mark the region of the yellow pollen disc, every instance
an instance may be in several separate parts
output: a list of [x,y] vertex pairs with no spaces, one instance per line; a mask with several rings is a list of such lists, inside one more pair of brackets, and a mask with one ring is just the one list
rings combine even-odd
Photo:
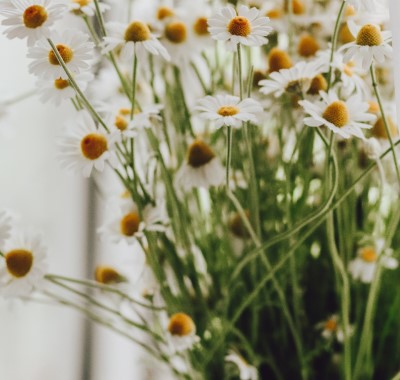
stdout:
[[[379,117],[378,119],[371,130],[372,135],[377,138],[384,139],[388,139],[388,137],[384,123],[383,117]],[[399,132],[397,126],[394,122],[392,118],[389,116],[387,118],[387,124],[391,137],[395,137],[399,135]],[[378,105],[378,109],[379,111],[379,107]]]
[[157,19],[159,20],[163,20],[166,18],[174,16],[174,12],[171,8],[163,6],[161,7],[159,7],[157,11]]
[[308,94],[312,95],[316,95],[319,94],[319,91],[326,91],[328,86],[327,82],[325,78],[322,74],[318,74],[317,76],[312,79],[310,87],[308,91]]
[[329,122],[333,124],[337,127],[340,128],[344,126],[348,123],[350,118],[347,106],[343,101],[337,100],[339,101],[335,101],[328,106],[323,113],[322,116],[325,119]]
[[267,78],[266,74],[262,71],[258,70],[255,70],[253,76],[253,86],[256,87],[257,87],[259,82]]
[[230,34],[238,36],[247,37],[251,32],[251,25],[249,21],[246,17],[239,16],[235,16],[229,23],[227,29]]
[[376,261],[378,257],[378,256],[374,248],[372,247],[365,247],[360,250],[360,256],[364,261],[368,263],[372,263]]
[[187,336],[195,332],[195,325],[191,317],[184,313],[176,313],[170,317],[168,328],[168,332],[169,331],[171,335],[182,337]]
[[225,117],[229,116],[233,116],[239,113],[239,109],[237,107],[233,106],[221,106],[217,112],[220,115]]
[[90,133],[84,137],[81,141],[81,151],[84,157],[90,160],[95,160],[99,158],[103,153],[107,151],[108,147],[107,140],[103,135],[96,133]]
[[73,0],[71,1],[80,5],[80,7],[88,6],[87,5],[92,2],[92,0]]
[[23,14],[23,19],[24,25],[28,28],[34,29],[39,27],[43,25],[46,21],[48,17],[47,11],[46,10],[43,6],[39,5],[32,5],[25,9],[24,13]]
[[345,10],[345,17],[349,17],[354,16],[356,15],[356,11],[354,7],[350,5],[348,5]]
[[355,65],[354,62],[351,61],[344,65],[343,70],[343,71],[347,76],[352,77],[353,75],[353,69]]
[[[305,12],[305,6],[302,0],[292,0],[292,10],[293,14],[298,15],[304,14]],[[285,9],[287,12],[289,8],[288,2],[286,2]]]
[[278,48],[273,48],[270,52],[268,57],[269,71],[270,73],[281,70],[282,69],[287,69],[292,67],[293,65],[292,61],[290,57],[287,52]]
[[336,331],[338,326],[337,323],[336,319],[332,318],[328,320],[327,320],[324,325],[324,329],[332,332]]
[[56,89],[61,90],[65,89],[65,88],[69,87],[69,81],[60,77],[54,81],[54,85]]
[[369,113],[378,114],[380,110],[379,105],[377,102],[372,101],[368,101],[369,107],[368,111]]
[[299,55],[303,57],[311,57],[315,55],[320,48],[320,46],[316,39],[312,36],[308,34],[304,34],[300,39],[297,50],[298,50]]
[[199,17],[195,22],[193,26],[193,28],[196,34],[202,36],[207,35],[209,34],[208,29],[207,17]]
[[122,131],[126,130],[128,126],[128,122],[124,117],[117,115],[115,119],[114,125],[120,130]]
[[119,108],[119,112],[118,110],[119,114],[120,114],[124,116],[126,116],[130,115],[131,111],[131,109],[129,108],[121,108],[120,110]]
[[114,268],[106,266],[97,266],[95,270],[95,280],[100,283],[105,285],[110,284],[121,282],[122,277]]
[[179,21],[175,21],[170,23],[165,27],[165,35],[166,37],[170,42],[178,44],[179,43],[183,43],[187,38],[187,30],[186,26],[183,22]]
[[149,28],[145,23],[138,21],[134,21],[129,25],[125,31],[124,37],[125,41],[130,42],[140,42],[148,40],[151,38],[151,33]]
[[[69,47],[65,45],[61,44],[57,44],[59,45],[56,45],[56,48],[63,60],[66,64],[70,62],[73,58],[73,50]],[[59,65],[59,63],[56,56],[52,50],[51,50],[48,55],[48,59],[51,64],[54,65]]]
[[[231,231],[236,237],[241,238],[247,238],[250,236],[247,229],[246,228],[240,215],[240,214],[236,213],[230,222],[229,226]],[[245,211],[246,216],[249,220],[250,214],[248,210]]]
[[363,46],[378,46],[382,44],[383,40],[380,29],[376,26],[371,24],[365,24],[360,30],[357,35],[356,42],[358,45]]
[[211,161],[215,156],[214,152],[211,149],[207,144],[200,140],[195,140],[190,146],[188,152],[188,156],[187,160],[189,165],[195,168],[198,168],[205,165]]
[[5,259],[8,272],[13,276],[17,278],[23,277],[27,275],[31,269],[33,264],[33,256],[31,252],[23,249],[15,249],[5,254]]
[[131,197],[131,193],[127,190],[125,190],[121,193],[120,197],[124,199],[129,199]]
[[344,44],[349,43],[355,41],[355,38],[351,32],[349,28],[347,23],[343,23],[340,29],[339,34],[339,38],[340,42]]
[[131,212],[123,216],[123,217],[120,222],[120,230],[123,235],[129,237],[134,235],[139,230],[140,220],[139,216],[137,212]]
[[266,15],[268,17],[271,19],[280,19],[282,16],[282,11],[280,9],[276,8],[277,9],[273,9],[267,12]]

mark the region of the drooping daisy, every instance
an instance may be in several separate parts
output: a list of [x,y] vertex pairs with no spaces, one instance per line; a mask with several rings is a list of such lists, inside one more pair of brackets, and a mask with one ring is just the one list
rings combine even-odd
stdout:
[[366,24],[362,26],[356,25],[353,21],[349,21],[348,24],[349,29],[356,38],[354,42],[351,42],[342,46],[339,50],[344,52],[344,61],[347,62],[353,59],[356,61],[360,60],[364,70],[368,70],[373,62],[375,61],[381,64],[385,62],[386,59],[391,59],[393,51],[391,45],[389,45],[391,38],[391,32],[387,31],[381,31],[380,25],[370,24]]
[[175,182],[177,186],[182,187],[185,191],[199,187],[208,188],[212,186],[218,186],[222,184],[225,178],[225,170],[219,159],[207,144],[201,140],[197,139],[189,146],[187,160],[177,172]]
[[243,122],[249,121],[254,123],[258,122],[256,114],[261,113],[263,110],[261,105],[256,100],[249,98],[244,99],[241,101],[239,97],[228,95],[219,95],[215,96],[207,96],[200,100],[196,109],[200,111],[200,117],[214,121],[217,128],[218,128],[224,125],[238,128],[242,126]]
[[168,339],[170,344],[176,352],[181,352],[193,348],[194,345],[200,341],[200,338],[196,334],[196,326],[193,320],[190,316],[185,313],[180,312],[172,315],[169,319],[167,329]]
[[385,241],[382,239],[378,239],[375,244],[375,246],[365,246],[360,248],[357,252],[357,257],[349,263],[349,267],[348,269],[354,280],[359,280],[364,283],[370,283],[373,281],[378,265],[382,265],[385,269],[396,269],[398,266],[398,261],[394,258],[390,256],[389,252],[384,252],[383,250]]
[[[89,41],[89,35],[85,33],[74,30],[66,30],[61,34],[53,31],[51,38],[66,66],[72,73],[77,74],[89,69],[90,63],[93,59],[93,50],[94,44]],[[40,77],[49,77],[54,78],[65,77],[65,71],[59,63],[56,56],[47,40],[40,40],[35,46],[29,49],[27,57],[34,60],[29,65],[29,71],[34,74]]]
[[49,0],[10,0],[8,4],[0,8],[0,12],[5,18],[1,24],[6,26],[5,33],[9,39],[17,38],[22,39],[27,38],[28,46],[33,46],[39,39],[49,37],[50,33],[50,28],[57,19],[61,18],[63,14],[67,9],[65,5],[61,1]]
[[132,61],[135,53],[136,53],[139,59],[144,62],[148,54],[161,55],[164,59],[169,60],[170,58],[168,52],[156,37],[150,30],[147,24],[141,21],[134,21],[127,25],[116,22],[111,22],[106,25],[109,34],[104,39],[104,44],[103,53],[109,52],[117,48],[121,48],[120,54],[122,59],[126,61]]
[[96,281],[101,284],[106,285],[114,285],[126,281],[126,278],[119,273],[116,269],[110,266],[106,265],[100,265],[96,267],[94,275]]
[[337,94],[332,90],[328,93],[320,92],[323,101],[312,102],[305,100],[298,102],[309,116],[304,119],[304,123],[308,126],[313,127],[319,127],[324,125],[334,132],[344,138],[348,138],[353,135],[362,139],[366,139],[361,129],[368,129],[372,126],[365,123],[374,121],[376,117],[368,112],[369,106],[368,102],[363,102],[357,93],[346,100],[340,100]]
[[0,294],[9,297],[16,297],[27,296],[36,288],[40,288],[42,284],[47,267],[45,262],[46,254],[46,250],[43,245],[40,238],[27,235],[12,238],[8,241],[4,253],[4,263],[0,257]]
[[[85,15],[89,17],[94,16],[96,9],[95,4],[93,0],[70,0],[69,9],[71,12],[77,15]],[[99,6],[100,12],[104,13],[105,11],[110,9],[110,5],[106,4],[103,2],[99,2]]]
[[221,9],[220,13],[215,16],[208,19],[209,31],[213,39],[225,41],[228,50],[234,51],[239,43],[248,46],[261,46],[267,44],[269,40],[265,37],[272,31],[272,27],[269,24],[269,18],[261,16],[260,11],[256,8],[249,9],[247,6],[239,5],[237,12],[233,6],[229,5]]
[[11,227],[11,217],[4,211],[0,211],[0,252],[2,248],[5,241],[10,237]]
[[97,128],[91,116],[85,111],[80,111],[75,119],[73,124],[68,129],[65,136],[60,142],[60,157],[61,163],[64,167],[77,169],[82,172],[85,177],[89,177],[94,167],[97,171],[103,171],[107,161],[113,167],[118,166],[118,159],[114,149],[116,144],[120,138],[120,132],[108,133]]
[[258,372],[256,367],[252,366],[248,363],[246,361],[243,357],[231,349],[226,357],[225,355],[225,361],[228,362],[235,364],[238,367],[240,380],[258,380],[259,376],[258,377]]

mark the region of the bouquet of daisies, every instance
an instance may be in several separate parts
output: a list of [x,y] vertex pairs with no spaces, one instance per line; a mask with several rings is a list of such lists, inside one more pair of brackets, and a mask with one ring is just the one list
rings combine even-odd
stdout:
[[[35,93],[43,102],[55,105],[70,103],[72,117],[60,128],[59,157],[61,165],[91,179],[101,194],[106,216],[98,225],[99,238],[132,255],[135,265],[110,266],[105,262],[97,266],[91,279],[71,278],[51,273],[46,265],[46,248],[42,239],[17,230],[9,214],[0,211],[0,291],[4,296],[29,298],[34,293],[76,309],[95,322],[125,336],[140,347],[152,367],[156,363],[177,379],[361,379],[399,379],[400,297],[396,289],[398,278],[400,154],[394,101],[392,49],[387,3],[375,0],[289,0],[241,1],[205,0],[189,1],[7,0],[0,5],[4,37],[26,39],[30,73],[38,78]],[[77,23],[75,30],[64,26],[72,22]]]

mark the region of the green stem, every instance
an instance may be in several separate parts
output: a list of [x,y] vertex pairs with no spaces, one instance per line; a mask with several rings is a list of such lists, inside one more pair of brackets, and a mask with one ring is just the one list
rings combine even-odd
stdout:
[[137,74],[138,59],[137,58],[136,50],[134,47],[134,58],[133,63],[132,82],[132,87],[131,104],[130,119],[132,120],[134,115],[135,107],[136,88]]

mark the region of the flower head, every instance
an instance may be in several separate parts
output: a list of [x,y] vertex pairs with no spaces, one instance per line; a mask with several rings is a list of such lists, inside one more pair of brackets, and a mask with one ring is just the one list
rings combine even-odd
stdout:
[[[96,8],[93,0],[70,0],[69,8],[72,13],[79,16],[82,15],[88,16],[90,17],[95,15]],[[99,2],[100,13],[101,12],[105,12],[105,11],[110,9],[110,5],[103,3],[105,2]]]
[[182,312],[174,314],[169,318],[167,329],[168,334],[170,342],[176,352],[185,351],[183,350],[191,349],[195,343],[199,342],[199,338],[196,334],[196,326],[193,320],[190,316]]
[[245,359],[240,355],[234,351],[231,350],[227,356],[225,356],[225,361],[230,362],[234,364],[238,367],[240,380],[258,380],[259,377],[258,374],[257,368],[254,367],[247,363]]

